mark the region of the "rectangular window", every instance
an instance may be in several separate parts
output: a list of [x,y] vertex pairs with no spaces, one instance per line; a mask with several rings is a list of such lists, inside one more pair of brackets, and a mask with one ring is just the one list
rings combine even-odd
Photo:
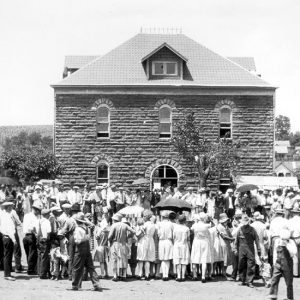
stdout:
[[103,164],[104,165],[99,165],[97,168],[97,184],[100,184],[109,183],[109,168],[108,166]]
[[96,127],[97,133],[97,137],[104,138],[109,138],[110,122],[110,112],[108,108],[103,106],[104,107],[99,107],[97,111],[97,122]]
[[165,106],[165,107],[160,108],[159,113],[159,137],[162,138],[171,138],[172,122],[171,114],[171,110],[170,108]]
[[178,74],[178,66],[177,62],[153,62],[152,69],[153,76],[154,75],[162,75],[173,76],[177,76]]
[[228,138],[228,139],[232,138],[232,120],[231,122],[232,114],[231,109],[227,107],[224,107],[220,109],[219,121],[220,127],[220,133],[219,131],[220,138]]

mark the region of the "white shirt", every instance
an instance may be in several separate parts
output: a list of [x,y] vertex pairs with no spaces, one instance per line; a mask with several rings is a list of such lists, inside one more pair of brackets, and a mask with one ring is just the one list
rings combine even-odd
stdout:
[[14,221],[13,221],[11,213],[6,212],[8,211],[2,210],[1,209],[0,218],[0,232],[4,235],[6,235],[10,237],[14,244],[16,242],[15,238],[16,228]]
[[6,201],[5,200],[6,197],[5,194],[1,189],[0,191],[0,200]]
[[82,204],[82,196],[80,192],[70,191],[68,193],[68,201],[72,204],[77,203]]
[[38,217],[33,214],[35,213],[32,212],[30,212],[24,215],[23,226],[23,233],[25,234],[34,233],[36,229],[36,225],[38,220]]
[[39,235],[39,231],[41,230],[42,238],[47,238],[51,231],[51,224],[49,220],[43,217],[40,218],[42,219],[38,219],[36,223],[36,230]]

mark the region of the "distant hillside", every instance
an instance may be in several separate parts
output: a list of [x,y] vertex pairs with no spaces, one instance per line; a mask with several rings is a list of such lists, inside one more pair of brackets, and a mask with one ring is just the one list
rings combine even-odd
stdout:
[[42,136],[51,136],[53,139],[53,125],[25,125],[23,126],[0,126],[0,145],[3,145],[4,142],[6,137],[10,137],[18,135],[20,132],[24,131],[28,133],[37,132],[41,133]]

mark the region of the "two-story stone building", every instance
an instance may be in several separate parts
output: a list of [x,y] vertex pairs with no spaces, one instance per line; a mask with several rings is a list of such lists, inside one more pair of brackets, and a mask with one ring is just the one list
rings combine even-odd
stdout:
[[[65,172],[61,179],[68,181],[75,181],[83,184],[85,178],[92,184],[107,182],[111,183],[130,184],[133,180],[144,176],[150,179],[151,185],[158,186],[169,181],[175,184],[195,184],[195,174],[193,169],[178,157],[171,144],[173,124],[193,110],[199,123],[203,125],[203,130],[212,138],[229,134],[231,138],[248,142],[248,148],[241,160],[239,175],[269,175],[273,173],[274,121],[275,88],[256,75],[253,58],[224,57],[206,48],[183,34],[138,34],[103,56],[67,56],[63,81],[53,85],[55,96],[55,154],[65,166]],[[218,178],[215,184],[228,184],[228,178]]]

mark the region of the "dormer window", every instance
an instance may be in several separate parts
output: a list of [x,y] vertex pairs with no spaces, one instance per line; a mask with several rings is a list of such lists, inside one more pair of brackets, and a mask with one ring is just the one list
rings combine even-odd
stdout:
[[154,75],[158,75],[177,76],[178,74],[178,64],[177,62],[161,61],[153,61],[152,64],[152,74]]

